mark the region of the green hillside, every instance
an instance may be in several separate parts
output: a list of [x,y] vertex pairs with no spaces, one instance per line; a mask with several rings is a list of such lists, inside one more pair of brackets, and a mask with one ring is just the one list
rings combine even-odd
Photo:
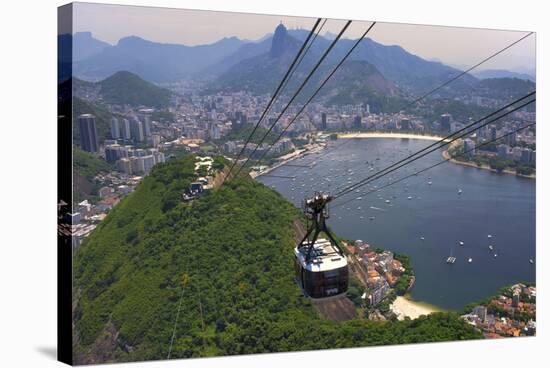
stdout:
[[113,165],[107,162],[96,155],[82,150],[75,146],[74,145],[73,154],[73,201],[77,203],[87,198],[93,201],[97,200],[97,196],[99,188],[98,184],[94,180],[95,176],[100,173],[105,173],[114,170]]
[[308,299],[303,297],[293,280],[293,253],[294,237],[292,223],[299,215],[299,211],[277,193],[250,179],[237,179],[189,204],[179,201],[180,194],[194,178],[192,156],[157,165],[138,187],[115,208],[84,243],[75,255],[74,284],[76,298],[75,321],[77,341],[75,348],[76,363],[165,359],[168,353],[177,314],[179,310],[171,356],[176,358],[305,350],[328,348],[481,338],[481,336],[454,314],[440,313],[410,321],[384,323],[359,320],[339,323],[320,319]]
[[100,92],[105,102],[109,104],[115,104],[119,105],[126,104],[133,106],[163,107],[169,104],[172,93],[168,90],[157,86],[144,80],[135,74],[125,71],[120,71],[105,79],[99,83],[100,87]]

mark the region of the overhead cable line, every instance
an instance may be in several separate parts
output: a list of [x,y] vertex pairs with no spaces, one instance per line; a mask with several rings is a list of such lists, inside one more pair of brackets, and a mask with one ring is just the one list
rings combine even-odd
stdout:
[[[532,31],[526,35],[515,41],[503,48],[480,61],[466,70],[462,72],[429,91],[411,102],[408,103],[398,110],[399,111],[405,110],[411,106],[423,100],[427,97],[458,79],[492,59],[528,37],[534,33]],[[342,146],[346,143],[345,141],[340,144],[332,148],[331,151],[334,151]],[[321,156],[316,159],[318,159],[322,157],[329,152],[321,153]]]
[[[362,180],[343,189],[339,192],[335,194],[335,199],[384,176],[429,154],[459,139],[472,133],[476,130],[494,122],[509,114],[518,110],[532,103],[535,99],[529,101],[504,113],[504,114],[490,120],[487,119],[534,95],[537,91],[533,91],[525,96],[510,103],[461,129],[456,132],[451,134],[395,163]],[[467,129],[471,128],[475,125],[486,120],[487,121],[469,131]]]
[[292,97],[266,132],[259,143],[258,143],[253,151],[248,157],[244,164],[240,166],[235,176],[237,176],[255,154],[257,150],[263,143],[280,119],[285,113],[305,86],[333,48],[347,29],[352,22],[350,19],[346,23],[339,33],[324,53],[297,90]]
[[[455,158],[457,156],[450,155],[449,157],[432,165],[394,181],[392,181],[378,188],[370,190],[362,195],[365,196],[381,190],[385,188],[393,185],[403,181],[419,174],[423,173],[447,162]],[[493,139],[489,140],[477,145],[470,149],[463,152],[465,154],[472,152],[479,148],[490,144],[500,140],[517,133],[523,130],[536,125],[536,123],[530,123],[510,132],[497,137]],[[333,207],[338,208],[356,199],[357,198],[351,198]],[[532,100],[524,105],[528,105],[536,100]]]
[[[285,133],[288,129],[295,121],[301,114],[307,106],[315,97],[350,55],[364,38],[376,23],[377,22],[373,22],[363,34],[348,51],[340,61],[333,69],[320,85],[305,103],[302,107],[294,117],[281,132],[277,138],[274,141],[263,153],[258,160],[254,161],[259,162],[266,156],[269,151],[273,146]],[[237,174],[246,166],[247,160],[241,167],[237,173]],[[329,48],[326,53],[331,50],[329,46]],[[331,47],[336,43],[334,41]],[[337,41],[338,37],[334,40]],[[252,155],[248,158],[252,157]]]
[[535,32],[531,32],[512,43],[500,50],[487,57],[481,61],[442,84],[414,100],[400,110],[404,110],[422,100],[426,97],[430,95],[463,76],[488,61],[507,50],[510,48],[533,34]]
[[228,173],[224,178],[221,185],[225,182],[225,178],[228,178],[237,163],[239,159],[245,151],[246,147],[250,142],[253,136],[263,120],[271,106],[277,98],[290,74],[306,47],[306,46],[313,35],[318,26],[321,21],[321,18],[318,18],[310,32],[293,60],[293,61],[283,77],[259,119],[257,123],[254,127],[251,133],[248,137],[243,147],[232,164]]
[[[293,68],[284,83],[279,94],[281,95],[299,67],[320,33],[325,25],[328,19],[326,17],[323,22],[319,28],[315,33],[313,38],[305,50],[300,57],[300,58]],[[267,117],[275,105],[274,102],[268,109],[265,115]]]

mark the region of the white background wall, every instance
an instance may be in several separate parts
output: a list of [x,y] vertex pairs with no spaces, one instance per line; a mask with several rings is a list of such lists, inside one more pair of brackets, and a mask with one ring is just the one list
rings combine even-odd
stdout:
[[[52,0],[28,1],[1,1],[1,19],[0,118],[1,186],[0,221],[0,367],[52,367],[62,365],[55,361],[56,337],[56,42],[56,7],[64,2]],[[444,1],[439,0],[359,1],[355,0],[323,1],[181,0],[120,0],[116,3],[128,4],[342,18],[494,28],[535,30],[537,34],[538,122],[537,225],[538,336],[534,338],[509,339],[494,341],[445,343],[298,353],[270,354],[251,356],[134,364],[133,367],[292,367],[305,364],[309,367],[340,367],[346,364],[365,367],[384,366],[460,367],[471,366],[542,366],[548,354],[549,339],[548,324],[550,310],[547,306],[548,252],[542,245],[549,243],[548,224],[548,187],[548,148],[541,141],[550,138],[546,119],[548,107],[540,101],[548,101],[547,91],[550,39],[545,1],[462,0]]]

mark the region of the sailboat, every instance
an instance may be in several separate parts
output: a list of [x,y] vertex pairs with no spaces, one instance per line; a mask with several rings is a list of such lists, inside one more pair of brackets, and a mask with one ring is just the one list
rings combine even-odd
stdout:
[[468,263],[472,263],[473,259],[471,257],[469,258],[468,259]]

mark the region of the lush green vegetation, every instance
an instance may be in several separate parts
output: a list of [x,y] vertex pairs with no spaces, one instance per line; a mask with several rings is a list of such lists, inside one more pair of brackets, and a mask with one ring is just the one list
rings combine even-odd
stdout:
[[351,273],[350,276],[347,295],[352,301],[356,307],[361,307],[363,304],[363,299],[361,298],[364,292],[365,292],[363,284],[355,277]]
[[114,166],[110,164],[96,155],[82,150],[75,146],[74,145],[73,152],[73,202],[76,203],[88,198],[91,202],[97,201],[99,186],[94,180],[95,176],[101,173],[106,173],[114,170]]
[[115,169],[114,168],[113,165],[107,162],[96,155],[82,150],[74,146],[73,153],[73,169],[75,173],[84,177],[88,179],[92,179],[98,174],[102,172],[109,172]]
[[138,76],[132,73],[125,71],[120,71],[105,79],[99,83],[101,88],[100,91],[105,103],[121,105],[126,104],[133,106],[163,107],[169,104],[172,93],[168,90],[157,86],[142,79]]
[[411,280],[414,275],[414,273],[410,259],[407,255],[400,254],[394,253],[394,258],[402,263],[402,265],[405,269],[405,272],[400,276],[395,285],[394,290],[397,295],[404,295],[407,291],[411,282]]
[[[193,173],[194,161],[191,156],[157,165],[136,189],[111,211],[107,217],[82,245],[75,256],[74,285],[78,300],[74,317],[78,340],[76,351],[79,363],[88,361],[95,351],[102,351],[102,359],[115,360],[161,359],[166,358],[181,296],[181,307],[171,357],[175,358],[286,351],[481,338],[479,334],[454,314],[438,313],[412,321],[381,323],[358,319],[340,323],[322,320],[294,283],[293,256],[294,237],[292,222],[301,214],[278,193],[250,179],[236,179],[190,203],[179,200],[181,193],[195,177]],[[107,347],[99,343],[106,334],[106,325],[112,325],[119,333],[117,341]]]

